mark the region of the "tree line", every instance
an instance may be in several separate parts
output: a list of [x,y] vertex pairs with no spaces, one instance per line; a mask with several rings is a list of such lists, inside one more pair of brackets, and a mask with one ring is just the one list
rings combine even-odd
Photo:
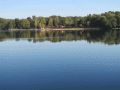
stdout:
[[42,17],[37,17],[35,16],[29,17],[25,19],[17,19],[19,18],[13,19],[8,19],[0,18],[0,30],[17,29],[33,29],[50,28],[120,28],[120,12],[118,11],[114,12],[111,11],[107,12],[100,14],[92,14],[92,15],[90,14],[86,16],[73,16],[75,17],[71,16],[66,17],[58,16]]

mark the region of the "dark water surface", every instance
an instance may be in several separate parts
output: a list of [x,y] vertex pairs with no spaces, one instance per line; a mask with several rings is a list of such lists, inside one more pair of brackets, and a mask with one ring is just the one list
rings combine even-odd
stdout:
[[119,44],[120,40],[120,36],[119,31],[99,32],[100,31],[92,32],[94,31],[89,32],[85,31],[81,32],[82,31],[56,32],[49,32],[45,33],[29,31],[24,32],[20,32],[16,31],[18,32],[1,32],[0,35],[0,86],[0,90],[120,90],[120,46]]

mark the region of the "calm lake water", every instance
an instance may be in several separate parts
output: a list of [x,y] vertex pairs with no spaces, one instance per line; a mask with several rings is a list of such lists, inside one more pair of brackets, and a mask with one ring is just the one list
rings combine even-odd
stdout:
[[120,90],[120,44],[119,46],[120,40],[120,31],[109,31],[108,32],[102,31],[71,31],[63,32],[59,31],[51,32],[47,32],[41,33],[43,32],[28,31],[22,32],[24,31],[8,32],[1,32],[0,35],[0,90]]

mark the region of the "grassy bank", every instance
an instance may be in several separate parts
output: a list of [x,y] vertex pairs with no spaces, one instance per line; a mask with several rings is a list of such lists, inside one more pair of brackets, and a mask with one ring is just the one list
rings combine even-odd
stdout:
[[47,28],[44,30],[54,30],[63,31],[76,30],[100,30],[100,28]]
[[[70,31],[70,30],[80,31],[81,30],[82,31],[82,30],[100,30],[100,28],[45,28],[45,29],[9,29],[8,31],[19,31],[20,30],[20,31],[25,31],[25,30],[34,30],[34,31]],[[7,31],[7,30],[6,31]]]

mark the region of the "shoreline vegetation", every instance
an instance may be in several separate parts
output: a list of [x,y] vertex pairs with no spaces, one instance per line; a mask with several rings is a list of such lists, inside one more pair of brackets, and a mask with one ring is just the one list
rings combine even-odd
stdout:
[[72,29],[77,30],[85,30],[106,29],[104,30],[109,29],[120,29],[120,12],[118,11],[112,12],[114,11],[110,11],[108,12],[107,12],[99,14],[90,14],[86,16],[68,16],[64,17],[60,16],[41,17],[42,16],[36,17],[37,16],[28,17],[24,19],[14,18],[16,19],[8,19],[0,18],[0,30],[29,30],[27,29],[31,30],[29,29],[36,30],[43,30],[41,31],[48,30],[74,30]]

